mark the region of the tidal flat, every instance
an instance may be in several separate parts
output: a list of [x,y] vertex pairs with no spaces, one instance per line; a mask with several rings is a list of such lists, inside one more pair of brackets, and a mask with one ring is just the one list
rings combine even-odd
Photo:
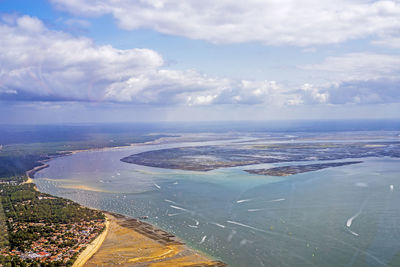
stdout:
[[[146,216],[148,222],[174,234],[190,246],[232,266],[297,266],[301,265],[336,266],[383,266],[400,264],[400,231],[398,223],[400,219],[400,180],[399,137],[397,132],[359,132],[327,134],[282,133],[269,136],[265,134],[247,134],[228,139],[217,133],[215,141],[210,138],[203,142],[192,142],[186,137],[182,143],[178,138],[171,142],[108,150],[82,152],[51,160],[48,167],[35,174],[35,182],[41,191],[72,199],[87,206],[118,213],[135,218]],[[251,169],[266,169],[294,165],[324,164],[351,161],[363,161],[357,164],[340,166],[286,176],[265,176],[245,172]],[[125,163],[121,159],[134,155],[146,162],[149,158],[148,153],[155,155],[155,150],[164,154],[158,158],[164,162],[175,161],[176,168]],[[65,184],[83,185],[99,190],[85,190],[73,188],[63,188]],[[177,168],[187,162],[191,164],[191,169]],[[227,163],[218,167],[213,161]]]

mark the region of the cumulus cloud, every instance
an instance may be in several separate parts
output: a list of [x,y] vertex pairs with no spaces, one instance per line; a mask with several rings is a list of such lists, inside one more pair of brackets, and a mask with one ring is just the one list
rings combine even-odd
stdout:
[[306,84],[298,91],[301,96],[301,101],[295,101],[292,103],[319,103],[342,104],[351,103],[358,104],[396,103],[400,102],[400,56],[396,55],[369,53],[352,53],[339,56],[326,58],[322,63],[303,66],[301,68],[310,72],[316,73],[325,82],[318,84]]
[[300,68],[309,71],[317,72],[322,77],[326,77],[329,79],[334,79],[339,81],[356,80],[367,80],[383,78],[396,78],[400,72],[400,56],[389,54],[382,54],[362,52],[363,53],[351,53],[339,56],[331,57],[327,57],[322,63],[302,66]]
[[330,97],[330,102],[333,104],[342,104],[346,103],[361,104],[379,104],[400,103],[400,79],[396,79],[380,79],[376,80],[356,81],[350,81],[344,82],[334,85],[330,88],[328,88]]
[[288,100],[288,105],[313,104],[329,104],[333,105],[350,104],[359,104],[363,105],[368,104],[385,104],[400,103],[400,79],[379,79],[377,80],[361,80],[345,81],[323,86],[319,86],[308,84],[303,85],[294,98]]
[[400,28],[400,3],[396,0],[380,0],[376,1],[354,0],[323,1],[317,0],[279,0],[261,1],[257,0],[241,1],[224,0],[218,1],[205,0],[201,1],[191,0],[187,1],[171,0],[140,0],[136,1],[126,0],[99,0],[95,1],[85,0],[50,0],[54,5],[60,8],[79,15],[95,16],[110,14],[115,18],[121,28],[131,30],[141,28],[150,28],[163,33],[210,41],[216,43],[234,43],[254,41],[272,45],[287,44],[303,46],[336,43],[342,42],[347,40],[378,36],[383,33],[388,34],[398,32]]
[[399,75],[400,71],[400,56],[374,53],[352,53],[334,57],[329,57],[319,64],[301,66],[302,69],[322,77],[323,83],[306,82],[302,85],[291,89],[274,81],[259,81],[237,80],[210,76],[194,70],[173,70],[165,68],[163,57],[153,50],[145,49],[117,49],[108,45],[98,46],[89,38],[75,37],[64,32],[49,29],[39,19],[28,16],[5,16],[0,24],[0,86],[0,100],[50,101],[92,101],[119,102],[150,105],[182,105],[195,106],[232,104],[273,106],[319,104],[368,103],[400,103]]
[[190,105],[222,104],[245,104],[249,105],[258,104],[272,104],[276,106],[283,105],[285,101],[285,89],[273,81],[251,81],[243,80],[239,82],[236,82],[225,80],[218,88],[218,90],[210,90],[187,97],[187,103]]
[[145,49],[118,50],[108,46],[95,46],[91,40],[86,38],[75,38],[62,32],[48,30],[40,20],[27,16],[23,16],[16,19],[12,25],[0,24],[0,59],[2,63],[0,67],[0,86],[1,90],[14,90],[30,94],[68,98],[75,100],[102,100],[102,91],[112,83],[145,73],[159,67],[164,63],[162,57],[153,51]]
[[157,52],[147,49],[134,49],[120,50],[108,45],[102,46],[95,45],[91,39],[74,37],[63,32],[48,29],[39,19],[28,16],[10,18],[0,25],[0,63],[0,98],[10,100],[51,101],[94,101],[125,102],[143,104],[172,105],[170,104],[198,105],[234,103],[242,104],[265,103],[279,95],[279,86],[275,82],[265,81],[238,81],[215,77],[211,77],[193,70],[179,71],[165,69],[163,58]]

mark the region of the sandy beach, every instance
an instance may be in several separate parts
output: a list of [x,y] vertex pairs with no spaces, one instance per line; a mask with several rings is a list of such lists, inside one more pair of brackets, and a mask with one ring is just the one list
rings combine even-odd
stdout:
[[72,266],[75,267],[79,267],[84,266],[84,265],[99,249],[103,243],[106,238],[110,228],[110,222],[108,218],[108,216],[106,222],[105,227],[106,227],[104,231],[94,240],[85,248],[83,252],[80,253],[77,259]]
[[34,178],[34,174],[39,171],[45,168],[49,167],[50,166],[43,161],[41,161],[42,165],[34,167],[33,169],[26,171],[26,175],[27,179],[26,183],[30,183],[34,180],[31,179]]
[[108,233],[104,241],[96,253],[86,262],[85,266],[112,266],[116,265],[129,266],[208,266],[228,266],[221,262],[212,260],[206,256],[199,253],[189,248],[181,241],[174,236],[150,224],[135,219],[131,219],[121,215],[116,214],[106,213],[108,220],[110,224]]

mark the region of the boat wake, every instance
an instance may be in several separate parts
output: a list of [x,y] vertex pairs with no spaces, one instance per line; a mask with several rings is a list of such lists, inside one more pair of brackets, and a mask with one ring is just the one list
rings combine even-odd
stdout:
[[253,199],[244,199],[236,201],[236,203],[241,203],[250,201]]
[[204,243],[207,237],[206,235],[204,236],[203,237],[200,242],[199,244],[200,244]]

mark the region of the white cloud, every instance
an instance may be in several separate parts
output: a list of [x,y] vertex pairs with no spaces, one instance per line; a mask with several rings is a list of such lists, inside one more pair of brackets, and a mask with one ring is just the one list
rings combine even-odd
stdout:
[[394,35],[392,36],[385,36],[380,39],[371,41],[373,42],[371,43],[378,46],[393,48],[396,49],[400,48],[400,36],[396,36]]
[[320,92],[320,90],[313,85],[311,84],[304,84],[301,88],[301,89],[303,93],[303,102],[312,103],[321,103],[319,104],[327,103],[329,98],[329,93],[327,92]]
[[171,70],[165,68],[163,58],[157,52],[147,49],[133,49],[121,50],[108,45],[96,46],[91,39],[75,37],[65,33],[48,29],[40,20],[27,16],[17,17],[8,15],[6,21],[0,24],[0,84],[0,99],[11,100],[58,101],[94,101],[117,102],[151,105],[181,105],[196,106],[233,104],[234,105],[255,105],[269,107],[295,106],[313,104],[331,104],[400,103],[399,75],[400,71],[400,56],[374,53],[354,53],[327,58],[321,63],[300,67],[308,72],[317,74],[323,78],[323,83],[306,83],[293,89],[288,88],[273,81],[260,81],[236,80],[209,76],[194,70]]
[[383,78],[396,78],[400,72],[400,56],[396,55],[371,53],[363,52],[365,53],[351,53],[340,56],[331,57],[327,57],[322,63],[310,65],[300,66],[300,68],[309,71],[318,72],[319,76],[324,77],[328,80],[333,81],[367,80]]
[[294,99],[291,104],[318,103],[341,104],[367,104],[400,103],[400,56],[396,55],[369,53],[351,53],[340,56],[326,58],[322,63],[303,66],[299,67],[320,78],[321,82],[314,84],[304,84],[298,92],[301,98],[296,101]]
[[91,100],[101,100],[103,90],[112,84],[136,75],[141,75],[161,66],[163,62],[162,57],[152,50],[142,49],[119,50],[109,46],[95,46],[91,40],[86,38],[76,38],[62,32],[48,30],[40,20],[27,16],[23,16],[16,19],[12,25],[0,24],[0,59],[2,63],[0,67],[1,87],[36,95],[64,98]]
[[360,0],[341,0],[331,1],[309,0],[277,0],[261,1],[257,0],[241,1],[223,0],[217,1],[205,0],[201,1],[193,0],[184,1],[174,0],[140,0],[136,1],[126,0],[99,0],[95,1],[85,0],[50,0],[53,4],[60,8],[79,15],[96,16],[104,14],[112,14],[121,28],[131,30],[141,28],[150,28],[163,33],[210,41],[216,43],[234,43],[254,41],[272,45],[287,44],[303,46],[336,43],[342,42],[347,40],[378,36],[384,33],[389,34],[400,31],[400,4],[398,0],[380,0],[376,1]]
[[50,30],[37,18],[23,16],[8,19],[6,23],[0,24],[0,63],[0,97],[4,99],[19,100],[52,101],[94,101],[125,102],[138,104],[161,105],[179,104],[184,105],[243,104],[266,103],[272,99],[276,100],[281,97],[279,85],[271,81],[238,81],[215,77],[211,77],[193,70],[180,71],[163,69],[164,62],[162,57],[154,51],[147,49],[132,49],[124,50],[116,49],[109,45],[97,46],[89,38],[77,38],[63,32]]

